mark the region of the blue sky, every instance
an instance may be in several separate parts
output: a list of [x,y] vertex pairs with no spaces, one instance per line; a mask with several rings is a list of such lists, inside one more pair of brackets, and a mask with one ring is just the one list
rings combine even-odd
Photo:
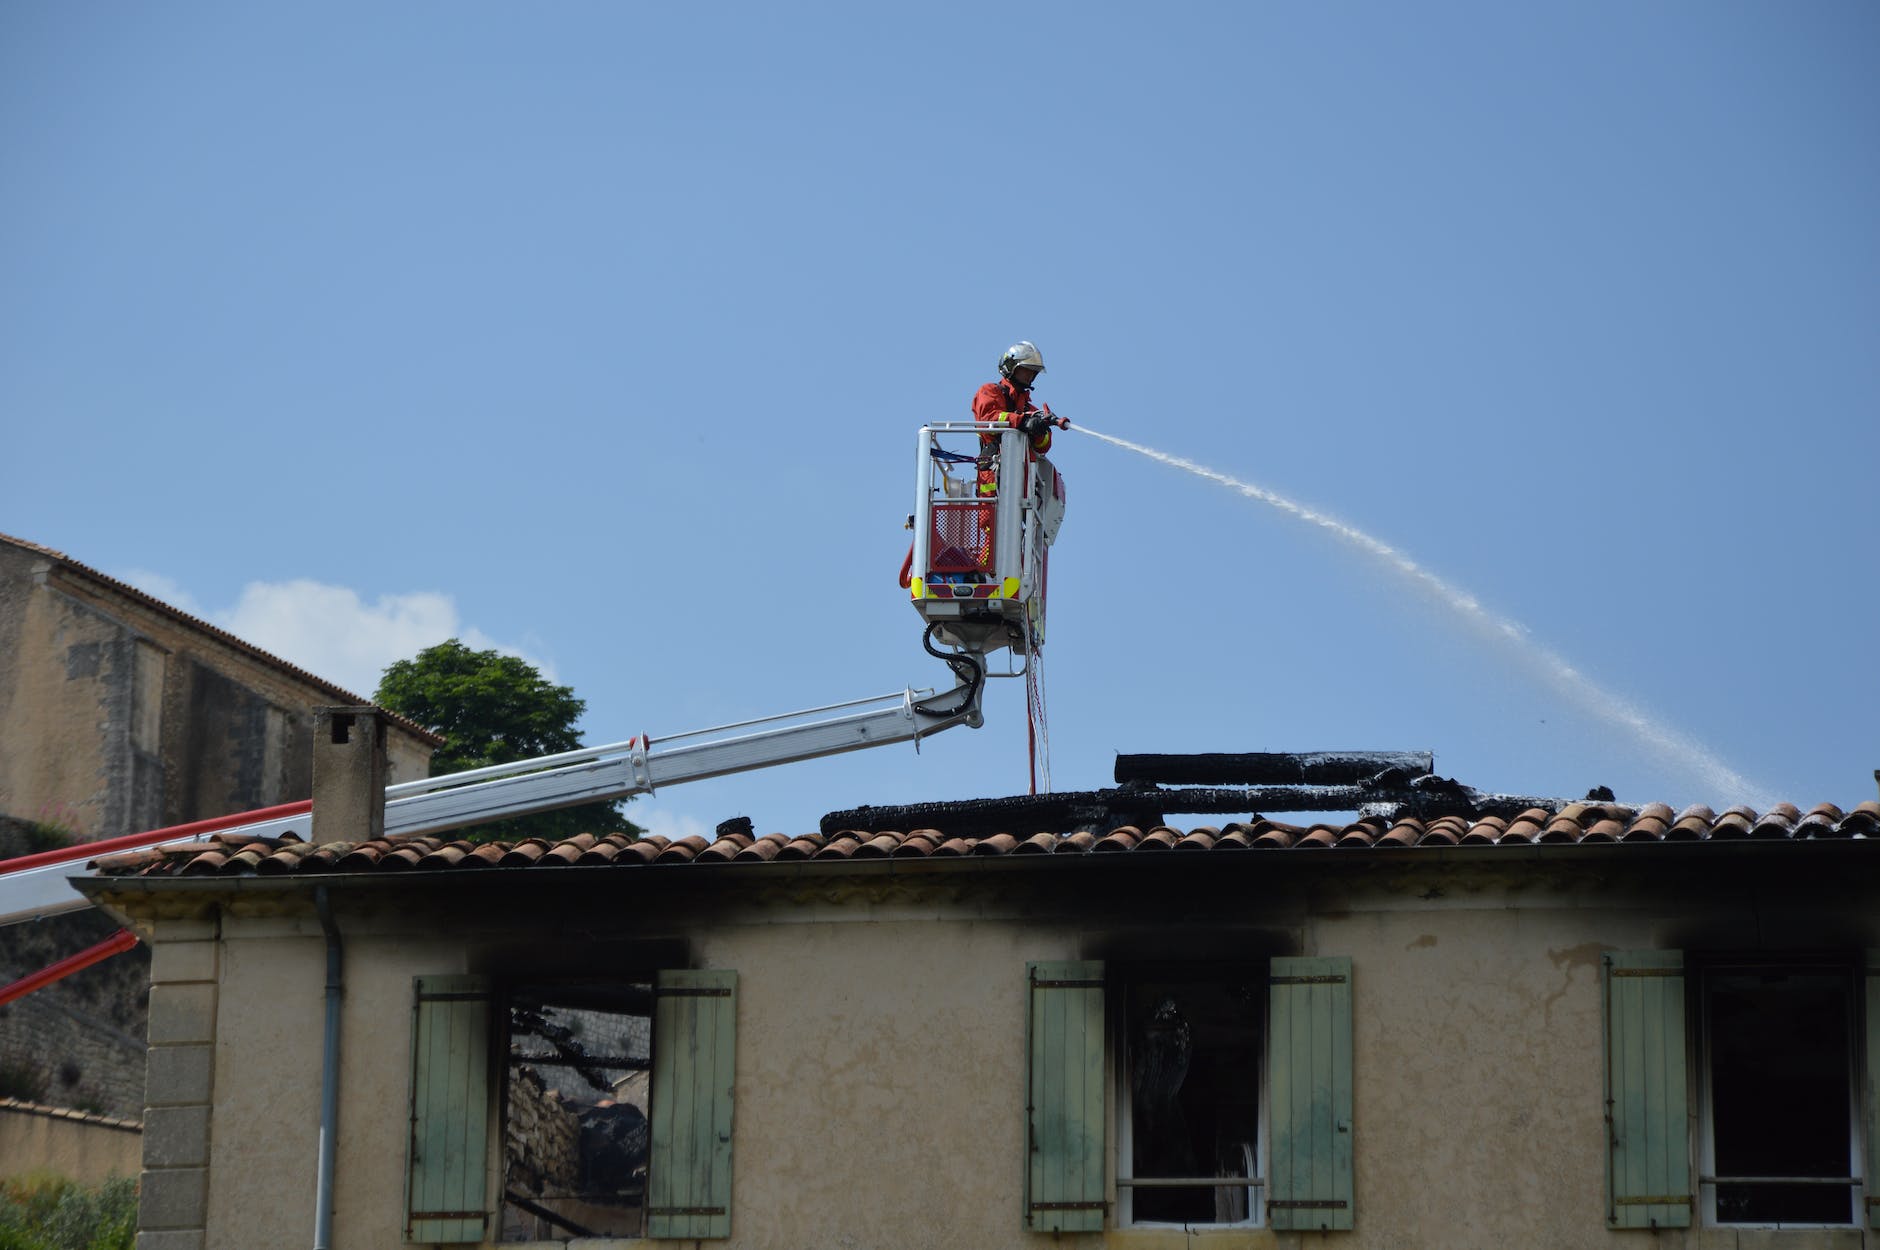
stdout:
[[[1576,796],[1598,783],[1633,801],[1851,803],[1875,796],[1880,422],[1880,9],[1869,3],[960,5],[14,4],[0,5],[0,527],[155,590],[310,669],[367,693],[381,665],[452,633],[527,654],[588,700],[589,742],[668,733],[945,680],[897,586],[918,425],[958,418],[1008,342],[1036,340],[1049,366],[1038,395],[1074,421],[1202,464],[1354,526],[1477,603],[1493,630],[1316,525],[1085,435],[1060,439],[1071,507],[1054,557],[1046,679],[1057,788],[1109,785],[1115,752],[1428,748],[1442,773],[1487,790]],[[983,730],[659,792],[633,809],[659,832],[686,833],[744,813],[762,830],[804,831],[834,807],[1021,793],[1027,786],[1022,684],[997,684]],[[1549,653],[1605,694],[1573,700],[1536,652]]]

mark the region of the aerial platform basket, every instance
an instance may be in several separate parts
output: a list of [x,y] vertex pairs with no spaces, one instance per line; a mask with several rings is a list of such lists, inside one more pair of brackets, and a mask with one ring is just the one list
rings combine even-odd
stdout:
[[1065,504],[1064,481],[1047,458],[1030,453],[1028,436],[1014,430],[995,430],[969,422],[932,424],[919,430],[917,504],[913,518],[914,542],[906,583],[913,606],[943,643],[982,655],[1007,646],[1022,657],[1044,639],[1048,551],[1062,521]]

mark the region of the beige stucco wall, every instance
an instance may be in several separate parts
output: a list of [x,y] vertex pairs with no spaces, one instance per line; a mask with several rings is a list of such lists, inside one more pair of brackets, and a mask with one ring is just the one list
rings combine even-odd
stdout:
[[43,1170],[90,1186],[114,1176],[137,1176],[141,1160],[141,1129],[137,1123],[4,1099],[0,1099],[0,1179]]
[[[1607,874],[1484,871],[1460,866],[1348,884],[1333,878],[1249,885],[1245,904],[1157,888],[1132,905],[1129,889],[1081,904],[1074,890],[1034,894],[1018,875],[740,887],[737,900],[572,894],[499,908],[478,897],[440,911],[392,891],[334,892],[347,938],[336,1247],[400,1247],[412,977],[525,965],[549,973],[577,969],[611,929],[683,941],[691,964],[739,972],[733,1233],[726,1248],[880,1247],[1036,1250],[1045,1244],[1156,1250],[1294,1246],[1595,1248],[1862,1246],[1861,1231],[1625,1233],[1604,1228],[1598,953],[1604,948],[1776,943],[1880,946],[1880,927],[1852,885],[1809,906],[1712,891],[1678,901]],[[1057,1237],[1024,1232],[1021,1221],[1026,961],[1168,953],[1297,953],[1349,955],[1354,963],[1356,1230],[1345,1234],[1123,1232]],[[311,1236],[324,954],[317,922],[305,915],[225,916],[217,992],[209,1247],[305,1244]],[[254,1202],[254,1160],[266,1158],[274,1202]]]
[[[115,836],[308,797],[310,793],[311,707],[339,701],[333,692],[45,554],[0,540],[0,814],[62,825],[82,839]],[[392,782],[427,776],[431,748],[426,740],[396,724],[386,735]]]

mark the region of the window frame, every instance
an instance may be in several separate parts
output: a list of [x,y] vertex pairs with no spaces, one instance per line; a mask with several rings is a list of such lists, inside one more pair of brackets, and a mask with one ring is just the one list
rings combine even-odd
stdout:
[[[1242,1230],[1268,1227],[1267,1211],[1270,1177],[1268,1050],[1270,1045],[1270,959],[1114,962],[1106,979],[1106,1001],[1111,1069],[1105,1076],[1114,1098],[1115,1143],[1110,1178],[1115,1194],[1113,1226],[1118,1229],[1167,1230]],[[1255,1012],[1258,1030],[1257,1055],[1254,1064],[1256,1110],[1252,1174],[1244,1178],[1198,1178],[1193,1186],[1142,1185],[1141,1180],[1157,1181],[1161,1178],[1136,1178],[1129,1175],[1134,1152],[1133,1121],[1134,1110],[1129,1011],[1130,987],[1154,979],[1200,981],[1243,975],[1257,988]],[[1249,1215],[1244,1221],[1200,1223],[1135,1218],[1133,1207],[1136,1189],[1145,1187],[1245,1189]],[[1242,1185],[1225,1184],[1229,1180],[1242,1180]]]
[[[408,1140],[405,1150],[403,1220],[406,1241],[429,1244],[497,1244],[508,1176],[506,1135],[510,1117],[508,1005],[517,986],[596,978],[531,978],[526,964],[513,971],[414,975],[412,985]],[[648,1118],[648,1181],[642,1238],[652,1240],[711,1241],[731,1237],[739,976],[735,969],[679,967],[654,971],[648,1103],[666,1110]],[[633,985],[648,970],[635,960],[622,981]]]
[[[1691,1042],[1695,1050],[1696,1113],[1692,1130],[1696,1145],[1698,1214],[1702,1227],[1784,1230],[1860,1229],[1867,1227],[1865,1092],[1871,1074],[1866,1072],[1866,969],[1860,956],[1838,953],[1816,953],[1739,955],[1694,953],[1688,961],[1690,1009],[1695,1021]],[[1720,976],[1771,973],[1840,977],[1844,994],[1847,1068],[1848,1165],[1845,1184],[1835,1181],[1849,1193],[1849,1218],[1840,1223],[1720,1220],[1717,1210],[1718,1187],[1742,1181],[1717,1177],[1715,1157],[1712,990]]]

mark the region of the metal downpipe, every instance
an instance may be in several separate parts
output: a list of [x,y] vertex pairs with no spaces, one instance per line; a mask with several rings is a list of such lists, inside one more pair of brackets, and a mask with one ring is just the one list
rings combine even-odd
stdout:
[[332,915],[327,888],[323,885],[315,890],[315,903],[326,941],[325,1005],[321,1105],[316,1182],[316,1204],[313,1250],[331,1250],[338,1093],[339,1042],[342,994],[342,951],[339,931]]

